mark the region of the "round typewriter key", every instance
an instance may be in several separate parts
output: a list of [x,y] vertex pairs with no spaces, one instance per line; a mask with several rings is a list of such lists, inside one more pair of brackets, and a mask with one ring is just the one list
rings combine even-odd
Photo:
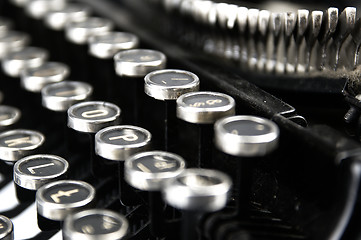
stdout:
[[132,155],[146,150],[150,148],[151,138],[151,133],[145,129],[139,127],[128,125],[120,125],[118,126],[111,126],[103,129],[96,133],[95,138],[95,150],[98,155],[104,158],[109,160],[120,161],[124,161]]
[[12,106],[0,105],[0,129],[3,130],[10,126],[14,127],[14,124],[18,122],[21,116],[21,114],[20,110]]
[[0,159],[6,161],[15,162],[24,157],[28,155],[34,154],[43,144],[45,140],[44,135],[36,131],[20,129],[11,130],[0,133]]
[[95,17],[90,17],[92,18],[87,18],[82,21],[70,22],[66,24],[66,36],[69,41],[73,43],[82,45],[83,44],[87,44],[90,37],[98,34],[110,31],[113,27],[113,23],[107,19]]
[[185,162],[183,158],[178,155],[172,153],[160,151],[152,151],[136,154],[125,161],[125,167],[124,169],[126,181],[132,186],[138,189],[149,192],[149,214],[152,234],[157,237],[163,237],[165,228],[165,215],[164,211],[165,205],[161,196],[161,191],[169,180],[177,176],[183,172],[185,168]]
[[235,114],[235,102],[233,98],[227,95],[222,93],[212,92],[196,92],[192,93],[188,93],[183,95],[177,99],[177,117],[183,120],[191,123],[200,124],[213,124],[217,120],[223,117],[230,116]]
[[227,117],[218,121],[214,126],[215,132],[215,144],[220,150],[230,155],[245,157],[263,156],[274,150],[278,144],[279,130],[276,124],[269,120],[263,118],[252,116],[244,116],[240,115],[240,116]]
[[144,83],[143,83],[145,75],[153,71],[165,68],[166,64],[166,56],[162,53],[158,51],[145,49],[132,49],[119,52],[114,57],[116,74],[121,77],[120,82],[119,105],[123,108],[125,119],[124,118],[125,123],[132,123],[139,124],[141,118],[139,114],[143,113],[142,104],[143,106]]
[[[82,181],[68,180],[61,180],[59,181],[51,182],[39,188],[36,194],[36,204],[38,215],[38,224],[41,229],[47,229],[47,221],[45,220],[63,221],[69,214],[81,211],[90,208],[94,205],[95,197],[95,191],[94,187],[87,183]],[[51,221],[48,222],[50,226]]]
[[4,35],[0,36],[0,58],[1,60],[5,58],[7,54],[11,53],[12,52],[20,51],[22,49],[26,46],[27,46],[30,41],[30,37],[25,33],[13,31],[9,31]]
[[167,180],[171,179],[178,175],[183,171],[185,167],[185,163],[183,159],[179,156],[175,154],[167,152],[157,151],[150,151],[136,154],[125,161],[125,178],[129,184],[139,189],[147,191],[160,191],[164,186]]
[[[129,187],[124,178],[124,161],[132,155],[148,150],[150,148],[152,136],[150,132],[145,129],[139,127],[128,125],[122,125],[118,126],[113,126],[105,128],[96,133],[95,138],[95,153],[102,158],[97,159],[100,164],[96,167],[106,174],[114,171],[119,169],[119,189],[120,199],[123,205],[135,205],[139,202],[133,189]],[[117,162],[117,168],[113,167],[115,165],[110,162]],[[110,168],[112,167],[113,171],[110,170],[103,170],[106,168]]]
[[158,51],[145,49],[130,49],[132,50],[122,51],[118,53],[114,56],[116,73],[120,76],[135,77],[143,77],[150,72],[164,68],[166,64],[166,56],[162,53]]
[[113,104],[112,103],[96,101],[90,101],[79,103],[74,105],[68,109],[68,127],[80,132],[95,133],[101,129],[109,126],[118,124],[120,121],[120,116],[121,112],[120,108]]
[[11,29],[12,25],[11,21],[5,18],[1,17],[0,18],[0,37],[3,36]]
[[87,74],[88,68],[88,46],[87,44],[90,37],[102,33],[111,31],[113,27],[113,23],[109,20],[102,18],[93,17],[77,22],[69,22],[66,26],[65,32],[67,40],[71,43],[73,43],[68,46],[70,51],[77,54],[71,54],[70,58],[71,64],[71,69],[73,69],[73,78],[85,81],[89,81],[89,74]]
[[40,92],[43,87],[49,84],[59,82],[65,80],[69,76],[70,70],[68,66],[62,63],[54,62],[47,62],[37,68],[26,69],[22,72],[21,77],[21,86],[28,91],[33,92]]
[[89,47],[89,51],[91,55],[97,58],[104,59],[109,59],[113,58],[116,53],[120,51],[135,48],[139,45],[139,41],[138,37],[133,34],[124,32],[106,32],[92,36],[88,39]]
[[197,235],[198,235],[196,228],[198,220],[200,214],[207,212],[212,212],[220,210],[226,206],[232,184],[231,179],[225,174],[217,170],[201,169],[187,169],[179,175],[169,181],[163,190],[163,197],[168,204],[176,208],[184,211],[182,229],[182,239],[198,239]]
[[66,174],[68,170],[69,165],[67,161],[61,157],[54,155],[40,154],[38,155],[32,155],[21,159],[15,163],[14,167],[14,171],[13,178],[16,185],[16,190],[17,196],[20,201],[35,201],[35,191],[37,190],[42,186],[50,182],[57,180],[64,179]]
[[[115,82],[116,77],[114,68],[113,59],[114,55],[119,51],[131,49],[137,47],[139,43],[138,37],[133,34],[124,32],[106,32],[90,37],[88,41],[90,58],[89,57],[91,75],[90,73],[91,82],[96,90],[96,98],[105,98],[106,101],[116,102],[118,95],[118,89],[116,81]],[[100,78],[103,81],[99,81]]]
[[75,81],[65,81],[57,83],[48,85],[42,89],[41,94],[42,92],[42,105],[46,108],[50,110],[60,112],[64,112],[68,110],[71,106],[75,104],[89,99],[93,91],[93,87],[87,83]]
[[225,94],[216,92],[195,92],[191,93],[187,93],[181,96],[177,100],[176,114],[178,118],[184,121],[182,129],[190,135],[194,141],[189,141],[189,138],[180,140],[181,147],[189,149],[187,159],[189,159],[199,167],[207,166],[208,167],[211,162],[212,156],[213,123],[220,118],[227,116],[231,116],[235,114],[235,102],[233,98]]
[[48,53],[45,49],[34,47],[27,47],[19,51],[10,53],[3,59],[2,66],[4,72],[8,75],[12,77],[19,77],[22,71],[26,69],[39,67],[46,61],[48,57]]
[[157,70],[150,73],[145,76],[145,81],[144,90],[147,95],[154,98],[158,100],[176,100],[182,95],[186,93],[191,92],[198,91],[200,82],[198,77],[193,73],[183,70],[167,69],[162,70]]
[[[159,133],[160,137],[155,137],[155,139],[159,139],[163,142],[155,143],[167,151],[175,151],[176,141],[176,136],[178,136],[176,125],[176,99],[183,94],[189,92],[198,91],[199,87],[199,78],[194,74],[185,70],[166,69],[162,70],[157,70],[150,73],[145,76],[144,93],[156,100],[149,100],[149,107],[145,108],[146,116],[155,117],[151,121],[147,121],[151,126],[147,126],[153,133]],[[154,114],[155,108],[156,109],[161,112]],[[157,126],[153,123],[160,123],[162,126]],[[160,128],[164,131],[159,131]]]
[[89,210],[85,210],[74,214],[69,215],[65,220],[63,228],[63,240],[69,240],[88,239],[88,240],[105,239],[120,240],[125,238],[127,234],[129,225],[127,220],[124,216],[112,211],[104,209],[93,209]]
[[[279,129],[277,125],[270,120],[254,116],[240,115],[238,116],[226,117],[216,122],[214,126],[215,134],[214,140],[216,147],[227,155],[222,156],[222,162],[228,159],[235,161],[238,165],[236,169],[237,182],[235,190],[236,195],[238,195],[237,210],[237,214],[241,217],[247,217],[249,209],[249,204],[251,193],[252,178],[255,166],[259,159],[271,153],[278,146],[279,134]],[[232,159],[231,156],[237,157]]]
[[0,239],[7,240],[12,240],[14,239],[13,224],[10,219],[2,215],[0,215],[0,227],[1,225],[0,232]]

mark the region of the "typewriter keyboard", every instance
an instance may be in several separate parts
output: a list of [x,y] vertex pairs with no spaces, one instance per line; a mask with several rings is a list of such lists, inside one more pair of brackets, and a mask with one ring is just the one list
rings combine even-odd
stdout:
[[[199,240],[238,240],[361,239],[359,185],[361,174],[361,149],[358,123],[345,124],[342,119],[348,108],[340,91],[333,95],[298,92],[287,92],[260,88],[247,80],[257,77],[257,73],[240,73],[214,57],[180,45],[168,36],[152,32],[147,25],[157,25],[158,21],[143,23],[141,15],[143,11],[135,12],[134,7],[120,1],[1,0],[0,8],[0,239],[64,239]],[[134,1],[155,14],[151,9],[169,1]],[[349,112],[349,120],[359,112],[357,99],[344,93],[353,108]],[[177,28],[178,21],[191,22],[181,18],[168,21]],[[331,82],[341,85],[347,80],[332,78]],[[216,31],[206,27],[198,31]],[[192,39],[192,34],[183,37]]]

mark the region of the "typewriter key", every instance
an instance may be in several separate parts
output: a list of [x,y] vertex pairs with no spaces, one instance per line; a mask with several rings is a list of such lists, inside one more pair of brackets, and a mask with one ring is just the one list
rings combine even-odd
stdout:
[[0,18],[0,37],[4,36],[12,27],[12,22],[9,20],[5,18],[1,17]]
[[114,57],[116,74],[120,76],[120,86],[119,97],[120,95],[119,104],[123,109],[125,118],[124,119],[124,123],[137,124],[141,123],[139,114],[144,112],[141,108],[143,104],[143,92],[144,87],[143,83],[145,75],[153,71],[165,68],[166,62],[166,57],[163,53],[154,50],[140,49],[132,49],[119,52]]
[[113,104],[112,103],[96,101],[89,101],[80,103],[74,105],[68,109],[68,127],[80,132],[91,133],[95,133],[101,129],[110,126],[115,125],[120,123],[120,116],[121,112],[120,108]]
[[[263,157],[269,154],[278,146],[279,132],[278,126],[271,121],[263,118],[252,116],[240,115],[238,116],[227,117],[217,121],[214,126],[215,134],[214,138],[216,147],[221,151],[229,155],[238,157],[239,158],[234,160],[238,163],[237,172],[237,182],[235,190],[238,192],[237,214],[241,217],[247,217],[249,209],[249,204],[251,193],[251,180],[253,175],[254,167],[259,157]],[[222,161],[228,158],[226,157]]]
[[16,162],[14,166],[13,175],[14,182],[16,183],[16,192],[18,199],[22,202],[35,200],[35,191],[39,189],[42,186],[53,181],[57,180],[64,179],[68,170],[69,165],[67,161],[61,157],[54,155],[40,154],[38,155],[33,155],[25,157]]
[[11,52],[15,52],[21,50],[27,46],[30,41],[30,36],[25,33],[13,31],[9,31],[4,35],[0,36],[0,58],[1,60],[5,58],[5,56]]
[[87,83],[74,81],[65,81],[60,83],[51,84],[45,87],[41,90],[42,96],[42,105],[46,108],[53,111],[60,112],[64,112],[68,110],[71,106],[77,103],[88,100],[92,94],[93,91],[93,87]]
[[20,129],[11,130],[0,133],[0,159],[6,161],[15,162],[24,157],[33,154],[38,151],[43,144],[45,140],[44,135],[36,131]]
[[0,215],[0,227],[1,225],[0,232],[0,239],[5,240],[13,240],[14,238],[14,233],[13,224],[10,219],[2,215]]
[[63,229],[63,240],[76,240],[83,239],[92,240],[103,239],[105,240],[109,239],[116,240],[120,240],[125,238],[127,234],[129,225],[127,220],[124,216],[112,211],[104,209],[93,209],[89,210],[86,210],[70,215],[65,219]]
[[150,148],[151,140],[151,133],[145,129],[139,127],[127,125],[121,125],[119,126],[111,126],[103,129],[96,133],[95,138],[95,150],[98,155],[106,159],[116,161],[124,161],[132,155],[141,152],[148,150]]
[[60,227],[60,221],[62,221],[70,214],[93,207],[95,200],[95,191],[94,187],[87,183],[82,181],[68,180],[61,180],[59,181],[51,182],[39,188],[36,194],[36,204],[38,216],[38,224],[41,230],[48,230]]
[[19,51],[10,53],[3,59],[2,66],[3,70],[7,75],[16,78],[14,77],[19,77],[22,71],[26,69],[40,67],[48,58],[48,53],[45,49],[34,47],[27,47]]
[[226,206],[232,183],[230,178],[225,174],[217,170],[201,169],[187,169],[179,175],[169,180],[162,192],[165,200],[168,204],[178,209],[183,210],[183,220],[181,234],[183,240],[199,239],[197,229],[199,218],[202,213],[218,211]]
[[113,27],[113,26],[112,22],[108,20],[103,18],[92,17],[90,18],[86,18],[82,21],[70,22],[66,24],[66,36],[69,41],[75,44],[77,44],[82,45],[87,44],[90,37],[98,34],[110,31]]
[[43,87],[47,85],[52,83],[56,83],[65,80],[69,76],[70,70],[68,66],[62,63],[54,62],[47,62],[37,68],[27,69],[24,70],[21,75],[21,86],[28,91],[33,92],[40,92]]
[[[153,121],[149,120],[148,123],[153,123],[158,122],[162,124],[161,126],[149,126],[148,128],[152,129],[154,133],[159,133],[163,127],[164,133],[158,138],[164,141],[158,145],[167,151],[171,150],[175,150],[175,136],[177,136],[176,121],[175,114],[176,116],[176,99],[183,94],[190,92],[198,91],[199,87],[199,78],[194,74],[190,72],[182,70],[164,69],[166,70],[157,70],[150,73],[145,76],[144,91],[147,95],[157,100],[154,107],[149,106],[145,111],[152,111],[153,114],[146,112],[146,116],[154,117]],[[163,112],[154,114],[155,109],[159,109],[158,105],[162,105]]]
[[0,105],[0,130],[2,130],[6,129],[11,126],[12,127],[14,128],[14,124],[16,124],[19,120],[21,116],[21,111],[15,107],[3,105]]
[[[127,125],[123,125],[119,126],[113,126],[105,128],[96,133],[95,138],[95,153],[102,158],[98,160],[106,165],[112,166],[110,162],[112,161],[117,163],[118,167],[112,169],[116,170],[119,169],[119,191],[121,203],[126,206],[132,206],[140,203],[139,198],[134,192],[134,190],[125,182],[124,175],[124,161],[134,154],[148,150],[150,148],[152,136],[150,132],[145,129],[139,127]],[[98,169],[108,175],[110,171],[104,171],[99,165]]]
[[89,43],[89,52],[91,56],[89,60],[91,74],[90,75],[92,84],[97,91],[96,94],[96,98],[105,98],[106,101],[116,102],[119,94],[118,93],[119,88],[116,79],[114,67],[113,58],[116,53],[120,51],[136,48],[139,43],[138,37],[133,34],[124,32],[106,32],[90,37],[88,41]]
[[164,237],[166,228],[165,223],[165,211],[164,213],[165,205],[161,196],[161,191],[165,186],[169,180],[177,176],[183,172],[185,168],[185,162],[183,158],[175,154],[167,152],[157,151],[150,151],[137,154],[131,157],[125,161],[125,165],[124,172],[126,181],[132,186],[138,189],[149,192],[149,214],[151,226],[150,226],[152,234],[157,237]]
[[188,129],[188,133],[194,137],[195,142],[188,139],[182,139],[181,143],[186,145],[182,148],[193,149],[189,153],[188,159],[192,160],[192,164],[201,167],[206,165],[209,166],[212,156],[213,123],[223,117],[235,115],[235,100],[226,94],[214,92],[195,92],[193,93],[188,93],[181,96],[177,99],[177,117],[186,122],[184,129]]

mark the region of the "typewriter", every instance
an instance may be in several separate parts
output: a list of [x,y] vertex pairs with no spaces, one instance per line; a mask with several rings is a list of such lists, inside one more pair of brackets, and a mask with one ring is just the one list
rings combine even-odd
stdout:
[[205,0],[56,0],[1,0],[0,5],[0,128],[0,239],[59,239],[254,240],[341,240],[361,239],[361,203],[359,186],[361,175],[361,76],[360,71],[361,21],[359,14],[360,1],[348,0],[321,1]]

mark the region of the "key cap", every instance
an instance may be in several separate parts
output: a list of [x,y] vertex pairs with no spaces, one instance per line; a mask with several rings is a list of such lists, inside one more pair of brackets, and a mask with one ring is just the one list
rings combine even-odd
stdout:
[[148,192],[149,210],[150,224],[151,222],[150,228],[152,235],[156,237],[164,237],[167,227],[165,224],[165,211],[164,213],[165,205],[161,196],[161,191],[165,186],[169,180],[177,176],[183,172],[185,168],[185,162],[183,158],[178,155],[172,153],[159,151],[152,151],[148,152],[140,153],[131,157],[125,161],[125,165],[124,172],[126,181],[132,186],[138,189]]
[[[277,125],[271,121],[263,118],[253,116],[241,115],[223,118],[217,121],[214,126],[215,136],[215,146],[221,151],[229,155],[238,157],[234,160],[237,162],[237,183],[235,189],[238,193],[236,195],[237,201],[237,211],[238,217],[244,218],[248,216],[250,196],[251,196],[251,180],[253,175],[254,167],[257,161],[257,157],[262,157],[267,155],[274,151],[278,144],[279,134],[279,130]],[[221,158],[223,162],[228,158]]]
[[0,18],[0,37],[1,37],[8,33],[8,32],[12,27],[12,22],[8,19],[1,17]]
[[91,97],[93,90],[92,86],[87,83],[75,81],[64,81],[57,83],[48,85],[42,89],[41,94],[42,92],[42,105],[46,108],[53,111],[60,112],[64,112],[68,110],[71,106],[77,103],[88,100]]
[[0,239],[7,240],[12,240],[14,239],[13,224],[10,219],[2,215],[0,215],[0,227],[1,225],[0,232]]
[[118,83],[114,68],[113,58],[116,53],[120,51],[136,48],[139,44],[139,40],[137,36],[133,34],[124,32],[108,32],[93,36],[89,38],[89,52],[92,57],[89,57],[90,75],[90,80],[95,90],[96,88],[95,97],[97,99],[103,99],[112,102],[116,102],[118,97],[118,90],[120,87]]
[[[175,150],[176,144],[176,136],[178,136],[176,125],[176,99],[183,94],[194,91],[198,91],[200,82],[198,77],[193,73],[183,70],[167,69],[163,70],[156,70],[146,75],[144,79],[144,92],[149,96],[156,100],[155,101],[151,101],[145,109],[146,114],[144,115],[154,119],[147,121],[146,125],[153,133],[157,134],[155,140],[160,142],[155,142],[156,148],[162,148],[167,151]],[[161,110],[155,114],[153,112],[159,109]],[[159,123],[159,125],[155,125],[154,123]]]
[[64,80],[70,75],[70,70],[68,66],[62,63],[56,62],[47,62],[37,68],[25,69],[21,74],[21,86],[26,90],[30,92],[34,92],[36,93],[40,92],[42,88],[49,84],[59,82]]
[[94,187],[87,183],[82,181],[68,180],[61,180],[46,184],[39,189],[36,194],[36,202],[38,217],[38,224],[40,229],[44,230],[59,229],[59,222],[64,220],[69,214],[81,211],[93,207],[95,203],[95,191]]
[[[181,143],[183,147],[180,149],[188,149],[186,159],[190,160],[190,165],[193,167],[197,166],[198,167],[210,166],[212,159],[212,154],[213,124],[219,119],[223,117],[230,116],[235,114],[235,100],[231,97],[225,94],[216,92],[203,92],[196,92],[184,94],[177,99],[177,107],[176,111],[177,117],[185,122],[184,127],[182,127],[183,131],[187,133],[187,139],[182,139]],[[193,136],[190,140],[189,136]]]
[[166,57],[163,53],[154,50],[140,49],[130,49],[132,50],[121,51],[114,56],[116,74],[120,77],[119,106],[121,106],[124,112],[124,123],[129,124],[134,124],[139,125],[140,121],[140,115],[143,111],[142,107],[143,99],[143,90],[144,86],[143,83],[145,75],[153,71],[165,68],[166,64]]
[[0,36],[0,60],[4,59],[6,55],[10,53],[10,52],[14,52],[22,50],[30,41],[30,36],[25,33],[14,31],[9,31],[4,35]]
[[6,161],[11,162],[15,162],[24,157],[32,154],[36,153],[43,144],[44,144],[45,138],[43,134],[39,132],[31,130],[20,129],[10,130],[0,133],[0,159]]
[[33,201],[35,200],[35,195],[36,191],[42,186],[48,183],[58,180],[65,179],[69,167],[69,163],[64,159],[58,156],[54,155],[42,154],[37,155],[33,155],[25,157],[16,162],[14,166],[13,175],[14,182],[16,183],[16,191],[17,197],[20,202]]
[[14,107],[5,105],[0,105],[0,130],[3,131],[11,127],[11,128],[15,128],[15,124],[18,122],[21,117],[21,111],[18,109]]
[[[113,126],[105,128],[96,133],[95,138],[95,153],[103,159],[99,159],[105,166],[107,165],[114,169],[112,171],[108,170],[104,172],[104,167],[100,166],[97,168],[105,174],[114,173],[114,170],[119,170],[119,194],[121,203],[126,206],[133,206],[140,203],[139,197],[135,194],[133,189],[125,182],[124,175],[124,161],[128,159],[132,155],[149,150],[151,146],[152,134],[147,130],[139,127],[128,125],[122,125],[118,126]],[[118,166],[115,166],[110,162],[116,162]]]
[[118,106],[111,103],[106,102],[94,101],[89,101],[76,104],[72,106],[68,109],[68,127],[80,132],[91,133],[95,133],[101,129],[110,126],[118,124],[120,121],[120,117],[121,111]]
[[102,239],[109,239],[120,240],[126,238],[129,226],[128,220],[124,216],[112,211],[104,209],[89,209],[91,210],[86,210],[73,214],[69,215],[65,220],[63,228],[63,240],[72,240],[85,239],[89,240]]
[[172,178],[162,191],[165,201],[172,206],[183,211],[183,220],[180,232],[181,238],[183,240],[199,239],[197,227],[198,225],[200,216],[207,212],[212,212],[220,210],[226,206],[232,183],[231,179],[225,174],[217,170],[203,169],[187,169],[174,178]]

